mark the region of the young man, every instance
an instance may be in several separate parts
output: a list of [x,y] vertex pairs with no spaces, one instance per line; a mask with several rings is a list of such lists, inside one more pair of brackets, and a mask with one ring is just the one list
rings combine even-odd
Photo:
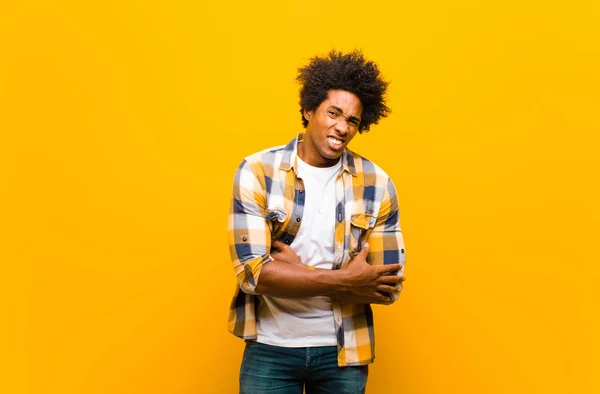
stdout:
[[351,140],[389,113],[384,97],[387,87],[374,63],[367,61],[359,51],[346,54],[333,51],[325,57],[314,57],[299,73],[302,121],[306,130],[285,146],[271,148],[247,157],[240,165],[235,175],[232,206],[229,222],[229,242],[232,259],[239,285],[232,301],[229,318],[229,331],[247,340],[240,375],[240,393],[312,393],[364,393],[366,384],[368,364],[374,360],[374,336],[371,304],[392,304],[397,298],[402,284],[405,255],[395,187],[386,173],[373,163],[346,148]]

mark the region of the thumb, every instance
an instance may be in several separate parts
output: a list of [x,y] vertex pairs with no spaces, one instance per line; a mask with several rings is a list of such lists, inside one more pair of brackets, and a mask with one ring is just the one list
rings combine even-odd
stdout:
[[271,245],[280,251],[287,245],[282,242],[277,240],[273,240]]
[[365,243],[362,247],[361,251],[359,253],[362,257],[366,258],[367,254],[368,256],[369,250],[370,248],[368,243]]

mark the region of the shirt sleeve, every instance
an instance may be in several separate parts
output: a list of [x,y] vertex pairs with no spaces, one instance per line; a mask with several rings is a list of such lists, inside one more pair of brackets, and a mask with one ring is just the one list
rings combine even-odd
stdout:
[[[371,265],[401,264],[402,268],[397,274],[403,274],[405,262],[405,250],[403,234],[400,225],[399,205],[395,187],[391,179],[388,179],[379,212],[374,226],[367,239],[370,249],[368,259]],[[398,294],[392,294],[393,302],[398,298]],[[397,286],[402,290],[402,284]]]
[[260,272],[267,263],[273,260],[269,253],[271,246],[271,232],[265,218],[266,208],[266,194],[249,162],[244,160],[237,169],[234,180],[233,194],[228,224],[228,240],[232,263],[241,290],[245,293],[256,294],[255,290],[258,283]]

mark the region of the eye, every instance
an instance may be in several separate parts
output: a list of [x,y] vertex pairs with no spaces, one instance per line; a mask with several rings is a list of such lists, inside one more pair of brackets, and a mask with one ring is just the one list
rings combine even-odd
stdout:
[[334,117],[332,118],[336,118],[338,115],[338,114],[335,110],[328,110],[327,112],[329,116]]

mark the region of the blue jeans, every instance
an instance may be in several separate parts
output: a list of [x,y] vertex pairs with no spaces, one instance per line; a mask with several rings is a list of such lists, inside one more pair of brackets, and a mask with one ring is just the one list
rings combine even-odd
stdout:
[[368,374],[368,366],[339,367],[337,363],[337,346],[317,347],[289,348],[273,346],[247,340],[240,372],[240,394],[302,394],[304,387],[307,394],[331,393],[340,394],[344,393],[351,394],[364,393]]

